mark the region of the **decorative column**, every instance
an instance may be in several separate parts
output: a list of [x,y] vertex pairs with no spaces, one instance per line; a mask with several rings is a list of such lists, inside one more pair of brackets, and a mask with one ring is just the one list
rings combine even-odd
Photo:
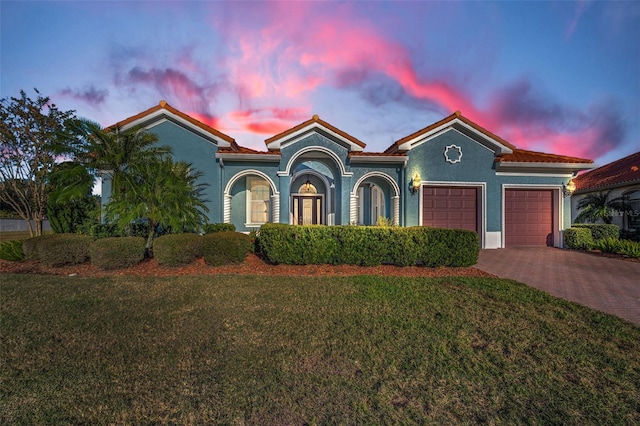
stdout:
[[226,223],[231,223],[231,204],[232,196],[228,194],[224,194],[223,213],[223,222]]
[[353,224],[357,224],[358,220],[357,214],[357,210],[358,196],[352,194],[350,198],[350,220],[349,224],[351,225]]
[[271,196],[271,211],[272,217],[271,219],[273,223],[279,223],[280,221],[280,201],[279,194],[275,194]]
[[399,224],[400,210],[400,196],[398,195],[392,197],[393,203],[393,224],[394,226],[398,226]]

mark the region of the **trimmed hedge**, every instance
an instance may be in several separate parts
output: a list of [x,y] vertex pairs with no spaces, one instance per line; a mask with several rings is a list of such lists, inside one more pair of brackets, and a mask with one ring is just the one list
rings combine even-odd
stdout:
[[607,238],[619,238],[620,234],[620,229],[617,225],[613,224],[579,224],[577,223],[572,225],[572,228],[585,228],[590,230],[593,240],[596,241]]
[[12,261],[23,261],[25,257],[23,250],[23,240],[8,240],[0,243],[0,259]]
[[207,234],[221,232],[235,232],[236,230],[235,225],[231,223],[216,223],[212,224],[207,224],[203,226],[204,234]]
[[585,227],[572,227],[564,231],[564,243],[566,248],[578,250],[588,250],[593,247],[594,243],[592,235],[591,230]]
[[89,249],[92,239],[88,236],[77,234],[52,234],[43,236],[30,238],[23,242],[23,251],[27,260],[37,260],[46,265],[56,267],[72,264],[79,264],[88,261],[90,257],[90,251]]
[[112,237],[100,239],[93,241],[90,247],[91,263],[100,269],[105,270],[126,268],[138,264],[144,257],[146,240],[142,237]]
[[183,234],[171,234],[162,236],[156,239],[153,244],[153,255],[159,264],[167,266],[181,266],[191,263],[202,256],[202,237],[197,234],[185,233]]
[[262,254],[268,262],[276,264],[348,264],[364,266],[373,266],[385,263],[406,266],[419,264],[430,267],[447,266],[469,266],[477,263],[480,247],[478,234],[472,231],[423,227],[402,228],[398,227],[311,226],[299,226],[269,223],[261,226],[259,245]]
[[206,264],[213,266],[218,266],[232,264],[238,264],[243,262],[246,256],[251,250],[251,237],[245,234],[234,232],[217,232],[215,233],[207,234],[202,237],[202,253]]

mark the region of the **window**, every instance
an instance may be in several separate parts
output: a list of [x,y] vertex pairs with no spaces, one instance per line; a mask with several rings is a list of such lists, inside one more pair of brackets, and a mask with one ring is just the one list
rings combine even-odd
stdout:
[[386,218],[385,209],[384,196],[382,190],[378,186],[374,185],[371,188],[371,224],[377,224],[380,217]]
[[625,210],[625,215],[627,219],[627,229],[631,230],[634,229],[640,229],[640,189],[626,194],[624,196],[628,204],[627,212]]
[[247,186],[248,190],[247,199],[247,215],[248,223],[253,224],[262,224],[269,221],[270,193],[269,183],[264,179],[250,177],[252,178],[247,178]]

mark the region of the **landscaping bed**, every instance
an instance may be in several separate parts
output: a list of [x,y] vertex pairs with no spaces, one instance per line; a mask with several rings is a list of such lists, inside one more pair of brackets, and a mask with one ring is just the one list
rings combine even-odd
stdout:
[[384,265],[365,267],[350,265],[272,265],[265,262],[254,254],[249,254],[241,265],[214,266],[207,265],[201,257],[192,263],[184,266],[170,267],[159,265],[155,259],[149,259],[129,268],[107,271],[101,270],[89,263],[59,267],[50,267],[35,261],[15,262],[0,260],[0,273],[22,273],[56,275],[73,275],[90,277],[131,275],[136,276],[171,276],[221,274],[245,274],[295,276],[344,276],[367,275],[398,276],[413,277],[468,276],[493,276],[474,267],[449,267],[431,268],[414,266],[408,267],[399,267],[391,265]]

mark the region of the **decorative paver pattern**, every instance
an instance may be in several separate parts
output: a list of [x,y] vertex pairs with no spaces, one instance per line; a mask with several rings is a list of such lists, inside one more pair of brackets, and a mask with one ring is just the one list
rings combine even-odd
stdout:
[[481,250],[477,268],[498,276],[515,280],[562,298],[611,314],[640,325],[640,263],[611,258],[585,253],[548,247],[522,247],[488,250]]

